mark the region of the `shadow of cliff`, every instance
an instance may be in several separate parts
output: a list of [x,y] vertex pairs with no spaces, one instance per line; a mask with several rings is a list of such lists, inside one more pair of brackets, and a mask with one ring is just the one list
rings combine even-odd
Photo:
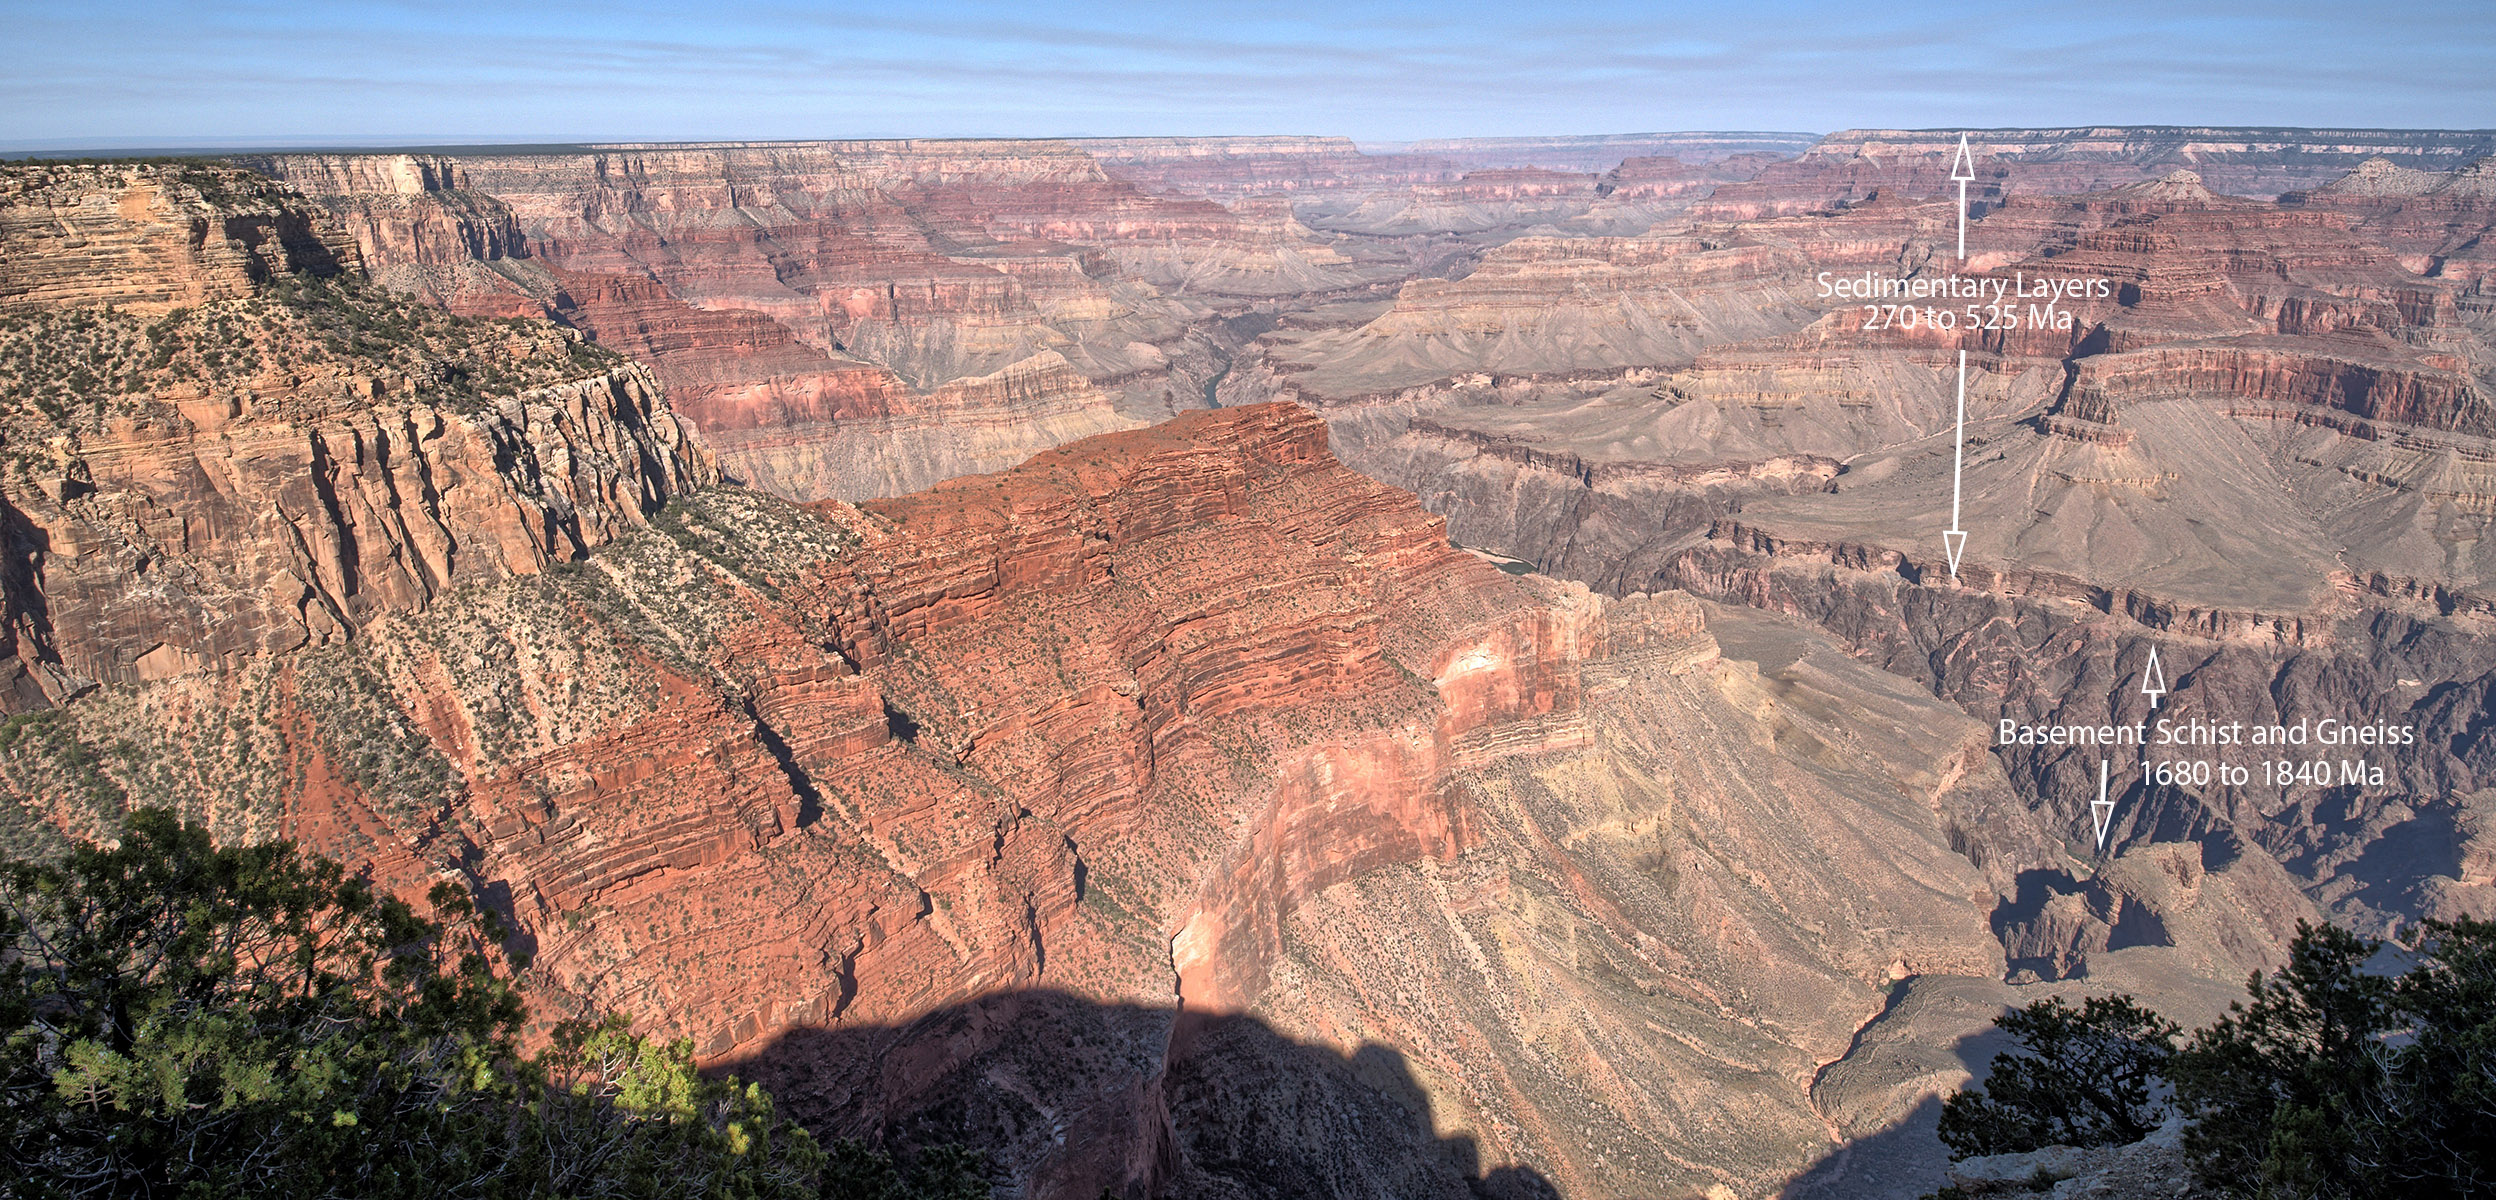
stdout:
[[822,1137],[856,1138],[907,1151],[952,1142],[985,1152],[1000,1196],[1045,1200],[1172,1198],[1176,1200],[1542,1200],[1560,1195],[1541,1173],[1524,1165],[1484,1169],[1477,1141],[1462,1132],[1440,1134],[1431,1099],[1399,1051],[1373,1042],[1347,1053],[1296,1041],[1251,1016],[1203,1017],[1151,1006],[1101,1003],[1060,992],[1016,990],[946,1007],[900,1025],[795,1028],[717,1065],[771,1089],[784,1111]]
[[1905,1200],[1930,1194],[1943,1186],[1948,1157],[1936,1134],[1943,1101],[1928,1096],[1893,1126],[1838,1147],[1779,1192],[1779,1200]]
[[[1937,1132],[1944,1099],[1929,1095],[1887,1126],[1838,1146],[1803,1173],[1793,1178],[1779,1193],[1779,1200],[1913,1200],[1943,1187],[1950,1158]],[[1996,1055],[2012,1047],[2010,1039],[1996,1028],[1958,1038],[1950,1052],[1975,1076],[1965,1087],[1981,1087]]]

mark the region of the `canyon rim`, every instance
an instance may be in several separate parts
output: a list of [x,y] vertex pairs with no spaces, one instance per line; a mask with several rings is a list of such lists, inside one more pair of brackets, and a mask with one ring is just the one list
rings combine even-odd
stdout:
[[[2006,1045],[1994,1022],[2027,1003],[2129,994],[2188,1028],[2214,1020],[2312,924],[2386,938],[2496,905],[2496,416],[2496,131],[2072,124],[1362,141],[1319,135],[670,141],[9,156],[0,180],[0,854],[44,861],[163,805],[234,845],[284,837],[411,901],[446,881],[509,924],[531,1027],[613,1012],[770,1094],[819,1138],[976,1150],[997,1196],[1031,1199],[1921,1197],[1953,1182],[1936,1116]],[[2146,1195],[2134,1162],[2050,1194]]]

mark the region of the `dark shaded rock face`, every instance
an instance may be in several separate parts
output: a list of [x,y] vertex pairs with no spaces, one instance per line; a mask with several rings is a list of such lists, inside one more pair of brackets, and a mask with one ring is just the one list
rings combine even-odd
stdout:
[[1344,1051],[1299,1041],[1254,1016],[1197,1017],[1160,1007],[1102,1003],[1062,992],[1018,990],[944,1008],[897,1027],[798,1028],[777,1036],[740,1064],[742,1074],[798,1099],[794,1114],[822,1131],[910,1146],[950,1144],[985,1147],[1008,1161],[1048,1163],[1028,1197],[1091,1200],[1107,1195],[1202,1200],[1288,1200],[1316,1196],[1396,1200],[1545,1200],[1560,1195],[1540,1170],[1520,1165],[1485,1167],[1471,1134],[1437,1132],[1448,1115],[1435,1109],[1402,1051],[1373,1041]]

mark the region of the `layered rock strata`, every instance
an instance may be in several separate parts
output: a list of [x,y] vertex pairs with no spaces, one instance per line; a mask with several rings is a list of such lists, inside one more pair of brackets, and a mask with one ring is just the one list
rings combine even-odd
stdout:
[[[0,311],[0,431],[8,450],[0,507],[11,545],[5,572],[10,653],[0,702],[13,711],[59,703],[92,687],[236,670],[254,655],[339,640],[386,614],[420,611],[449,591],[571,561],[645,522],[672,497],[717,479],[708,452],[685,437],[648,373],[541,322],[500,324],[445,317],[359,284],[352,244],[255,175],[227,168],[21,168],[10,170],[0,204],[0,257],[22,285]],[[80,230],[76,252],[53,241],[62,228]],[[65,258],[78,269],[42,274]]]
[[[521,928],[541,1013],[614,1006],[759,1077],[826,1131],[972,1139],[1030,1196],[1270,1194],[1289,1180],[1240,1157],[1232,1120],[1307,1087],[1370,1117],[1289,1129],[1269,1150],[1360,1194],[1453,1195],[1540,1178],[1581,1196],[1771,1190],[1830,1145],[1810,1089],[1900,978],[2004,971],[1988,912],[2048,850],[1982,752],[1983,730],[1789,626],[1746,633],[1763,665],[1726,660],[1703,608],[1674,594],[1603,600],[1578,587],[1514,578],[1449,545],[1437,519],[1332,459],[1323,422],[1295,405],[1208,412],[1047,452],[1005,475],[961,478],[902,500],[796,508],[743,489],[699,490],[579,563],[467,590],[426,610],[368,621],[347,644],[259,657],[226,672],[108,686],[19,729],[0,778],[45,828],[92,829],[123,796],[173,798],[229,835],[285,832],[408,890],[460,878]],[[1412,1156],[1366,1153],[1341,1138],[1419,1118]]]
[[[2487,749],[2471,731],[2487,666],[2485,575],[2475,553],[2488,508],[2490,366],[2472,277],[2450,278],[2379,236],[2382,196],[2433,196],[2458,213],[2473,177],[2381,168],[2281,205],[2220,196],[2188,173],[2078,196],[2001,195],[1970,229],[1966,274],[2033,288],[2102,280],[2101,293],[2063,302],[2071,322],[1957,331],[1885,321],[1814,286],[1827,277],[1931,278],[1949,273],[1952,206],[1883,196],[1842,209],[1650,234],[1652,266],[1614,254],[1601,275],[1575,266],[1599,241],[1511,242],[1460,283],[1408,288],[1393,308],[1287,325],[1260,339],[1224,393],[1288,396],[1327,412],[1348,459],[1447,514],[1457,539],[1622,593],[1671,586],[1812,618],[1875,663],[1925,684],[1987,722],[2125,724],[2154,716],[2137,686],[2152,643],[2183,690],[2174,716],[2293,725],[2328,718],[2413,725],[2416,746],[2373,754],[2387,780],[2368,786],[2151,787],[2137,749],[2112,761],[2118,812],[2107,853],[2188,841],[2212,861],[2282,864],[2308,901],[2369,928],[2486,905],[2483,884],[2445,849],[2473,819]],[[2084,973],[2134,935],[2115,933],[2141,902],[2059,864],[1998,921],[2015,958],[2040,977]],[[2036,811],[2087,861],[2100,753],[2010,746],[2000,755]],[[1966,456],[1958,507],[1972,547],[1954,587],[1938,533],[1952,522],[1956,357],[1968,352]],[[1612,322],[1652,294],[1688,313],[1680,340],[1629,337]],[[2227,901],[2260,944],[2291,908],[2267,885]],[[1702,284],[1685,274],[1710,259],[1745,267]],[[1512,290],[1508,279],[1529,269],[1568,275]],[[1537,354],[1508,351],[1530,329]]]
[[[1223,336],[1211,320],[1270,297],[1368,286],[1403,274],[1393,254],[1349,257],[1293,218],[1288,206],[1153,195],[1105,173],[1090,153],[1060,142],[855,142],[607,147],[581,154],[272,156],[253,165],[309,194],[353,231],[380,280],[467,312],[551,312],[652,363],[688,420],[721,438],[728,471],[804,499],[896,494],[947,476],[1009,464],[1050,445],[1200,404],[1204,378],[1217,371]],[[997,383],[1068,370],[1037,390]],[[885,469],[852,475],[850,465],[873,458]]]
[[[1199,406],[1228,370],[1232,351],[1279,312],[1379,294],[1417,276],[1461,273],[1474,255],[1531,229],[1634,235],[1766,164],[1779,137],[1677,135],[1452,147],[1451,155],[1365,154],[1340,138],[1109,139],[1068,142],[889,141],[600,146],[576,153],[262,156],[248,163],[303,192],[353,234],[376,279],[460,312],[500,315],[551,313],[651,363],[685,417],[720,439],[728,472],[801,499],[890,495],[954,474],[1006,464],[1050,444]],[[1065,386],[1029,412],[996,387],[939,395],[950,383],[1046,371],[1052,353],[1091,388],[1073,413]],[[887,412],[840,412],[825,400],[870,394]],[[870,457],[890,463],[880,471],[850,472]]]

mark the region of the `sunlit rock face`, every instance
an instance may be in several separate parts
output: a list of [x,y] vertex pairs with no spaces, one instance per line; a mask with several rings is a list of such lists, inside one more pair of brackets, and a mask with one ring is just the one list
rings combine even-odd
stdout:
[[[123,169],[11,176],[0,202],[0,316],[64,338],[72,317],[130,340],[90,387],[20,388],[54,366],[15,358],[7,412],[9,735],[0,766],[9,849],[39,853],[141,801],[171,801],[230,837],[291,835],[411,895],[451,878],[515,919],[540,1017],[613,1007],[755,1078],[823,1132],[981,1145],[1021,1195],[1296,1196],[1920,1194],[1941,1182],[1930,1110],[1983,1059],[2001,1005],[2125,988],[2194,1023],[2277,958],[2299,919],[2390,924],[2490,907],[2489,600],[2476,551],[2492,508],[2484,169],[2436,138],[2237,145],[2219,131],[2043,131],[1979,147],[1966,265],[1957,262],[1950,136],[1839,135],[1794,161],[1750,145],[1447,144],[1370,154],[1325,138],[611,147],[566,154],[289,156],[195,179]],[[2124,724],[2164,714],[2283,725],[2357,716],[2415,727],[2374,786],[2213,790],[2120,782],[2100,843],[2097,752],[1998,744],[2000,724]],[[1877,322],[1825,280],[1960,272],[2072,286],[2071,320],[1968,332]],[[362,275],[390,288],[330,359],[288,363],[253,323],[286,279]],[[180,310],[185,338],[159,377],[146,328]],[[1955,581],[1938,538],[1955,508],[1971,536]],[[1966,457],[1954,455],[1959,352],[1968,356]],[[2168,688],[2140,690],[2152,645]]]
[[[1606,600],[1575,586],[1517,579],[1448,544],[1440,521],[1331,457],[1322,420],[1298,406],[1265,404],[1072,443],[1001,475],[967,477],[903,499],[802,509],[740,488],[698,490],[578,564],[463,590],[423,611],[373,619],[347,644],[96,692],[47,721],[4,770],[17,800],[74,829],[97,816],[58,799],[92,739],[126,745],[91,786],[171,794],[230,834],[283,831],[405,890],[462,878],[517,920],[541,1014],[613,1006],[774,1083],[794,1109],[834,1131],[910,1127],[981,1139],[1033,1194],[1096,1196],[1102,1187],[1218,1191],[1244,1175],[1221,1121],[1265,1070],[1409,1132],[1404,1157],[1357,1154],[1358,1123],[1291,1126],[1295,1162],[1359,1162],[1364,1186],[1464,1194],[1467,1178],[1547,1179],[1586,1195],[1714,1185],[1766,1189],[1826,1148],[1809,1087],[1901,973],[2001,974],[1987,914],[2041,834],[2014,837],[1989,869],[1953,846],[1974,812],[2007,808],[1974,724],[1850,664],[1799,628],[1774,634],[1825,665],[1773,675],[1723,657],[1700,605],[1677,595]],[[1898,713],[1901,742],[1835,753],[1835,713],[1862,704]],[[1886,883],[1840,884],[1845,862],[1892,863]],[[1689,1101],[1719,1084],[1741,1103]]]
[[[2140,755],[2112,762],[2120,804],[2108,850],[2190,844],[2213,863],[2274,863],[2311,904],[2378,931],[2414,915],[2484,908],[2486,884],[2448,850],[2477,828],[2490,751],[2472,731],[2487,702],[2489,579],[2478,554],[2492,510],[2490,305],[2472,241],[2489,213],[2477,143],[2307,146],[2354,159],[2323,178],[2283,175],[2258,146],[2203,160],[2210,179],[2164,163],[1978,135],[1964,265],[1955,252],[1954,137],[1904,143],[1847,134],[1699,203],[1690,226],[1627,239],[1517,239],[1458,282],[1407,285],[1393,307],[1297,317],[1258,340],[1224,385],[1238,399],[1284,395],[1327,412],[1347,462],[1416,491],[1460,540],[1617,593],[1667,588],[1808,616],[1861,654],[1992,722],[2126,724],[2162,714],[2140,690],[2149,647],[2161,648],[2177,717],[2291,726],[2328,717],[2411,727],[2415,740],[2373,755],[2386,780],[2348,793],[2304,779],[2221,790],[2141,786]],[[1906,324],[1829,289],[1830,280],[1940,278],[1958,273],[2051,292],[2086,284],[2060,323],[1957,322]],[[2128,911],[2103,876],[2085,922],[2078,876],[2041,883],[2061,907],[2004,918],[2013,957],[2070,975]],[[2090,852],[2101,754],[2010,746],[2002,755],[2032,812]],[[2228,919],[2260,945],[2294,909],[2270,883],[2245,882]],[[2230,197],[2209,184],[2251,171],[2280,199]],[[1971,549],[1953,581],[1940,535],[1957,516]],[[1966,353],[1964,458],[1955,443],[1960,353]]]
[[1743,138],[1525,139],[1440,145],[1424,153],[1365,154],[1339,138],[1267,138],[836,142],[611,146],[580,153],[423,155],[278,155],[248,160],[330,213],[383,284],[463,313],[556,316],[652,366],[679,411],[716,442],[727,474],[797,500],[894,496],[955,475],[1001,469],[1052,445],[1206,406],[1240,343],[1279,313],[1331,298],[1377,297],[1416,277],[1462,273],[1477,253],[1534,228],[1634,234],[1773,160],[1776,135]]
[[[670,499],[717,480],[710,452],[687,436],[647,369],[583,350],[577,337],[543,323],[457,323],[370,295],[312,317],[274,298],[280,288],[339,286],[358,275],[357,247],[315,209],[250,172],[213,167],[19,166],[0,176],[0,314],[8,323],[10,404],[0,418],[14,452],[0,491],[15,548],[8,559],[9,708],[59,704],[89,687],[235,670],[259,654],[339,641],[377,618],[423,610],[453,589],[538,572],[644,526]],[[383,333],[333,328],[348,310]]]

